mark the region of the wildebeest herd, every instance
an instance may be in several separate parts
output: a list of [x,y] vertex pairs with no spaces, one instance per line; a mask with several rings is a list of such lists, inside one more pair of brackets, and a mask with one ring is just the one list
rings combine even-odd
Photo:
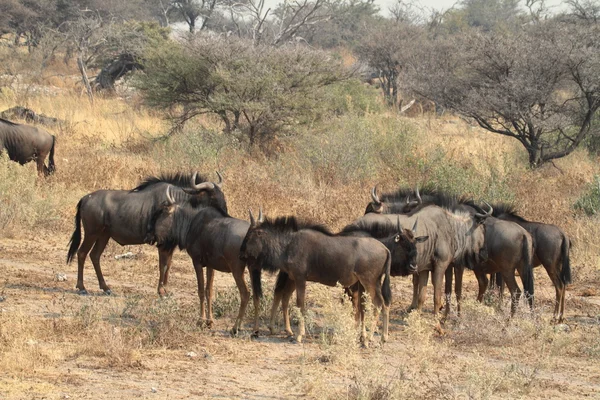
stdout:
[[[79,201],[67,261],[77,256],[78,266],[77,288],[81,294],[87,293],[83,283],[84,262],[89,252],[101,289],[108,294],[112,291],[103,278],[99,258],[111,238],[121,244],[156,244],[159,254],[158,295],[165,296],[173,251],[178,247],[190,255],[196,273],[201,317],[210,326],[213,321],[212,303],[214,270],[231,273],[241,294],[240,310],[231,332],[235,334],[240,329],[250,297],[250,292],[244,279],[245,269],[249,270],[255,308],[253,332],[259,332],[258,306],[262,294],[261,271],[278,272],[269,326],[271,333],[275,332],[274,320],[280,303],[283,311],[286,333],[292,335],[288,310],[289,302],[294,291],[301,314],[305,315],[306,282],[316,282],[330,286],[341,285],[352,298],[357,322],[361,323],[361,341],[368,343],[364,318],[366,293],[373,303],[376,324],[380,311],[383,315],[382,341],[388,338],[389,308],[392,299],[390,276],[413,276],[413,298],[409,309],[421,309],[425,301],[427,283],[431,272],[434,291],[434,315],[442,309],[442,287],[445,278],[445,314],[449,313],[453,276],[459,314],[464,267],[473,270],[479,283],[478,300],[481,302],[488,285],[487,274],[496,274],[507,285],[511,295],[511,315],[515,311],[522,293],[514,276],[518,270],[529,305],[533,306],[534,287],[533,268],[543,264],[556,289],[555,320],[563,321],[565,289],[571,278],[569,258],[570,241],[563,231],[554,225],[530,222],[517,215],[513,207],[502,204],[486,204],[482,207],[470,199],[430,190],[421,191],[403,188],[393,193],[378,195],[376,188],[371,191],[372,201],[367,205],[365,214],[335,233],[323,225],[289,216],[265,218],[261,209],[257,217],[249,210],[249,222],[228,215],[221,174],[215,183],[200,174],[179,174],[148,178],[132,190],[100,190],[86,195]],[[295,339],[300,342],[305,334],[304,319],[300,318]],[[81,225],[85,234],[82,242]],[[205,283],[203,268],[207,270]]]
[[[250,297],[250,292],[244,280],[245,269],[249,268],[255,308],[254,333],[259,331],[258,306],[262,295],[261,271],[278,272],[269,326],[272,334],[278,306],[282,306],[286,332],[292,336],[288,308],[293,291],[297,291],[297,305],[304,316],[306,282],[316,282],[330,286],[341,284],[352,299],[358,321],[362,322],[361,341],[367,342],[364,314],[365,292],[373,302],[377,322],[380,309],[383,314],[382,341],[387,339],[391,297],[390,276],[413,276],[413,296],[409,310],[423,308],[430,271],[434,290],[434,314],[442,309],[442,285],[445,279],[445,316],[449,313],[453,277],[458,313],[460,309],[464,268],[473,269],[479,285],[478,300],[482,302],[490,273],[500,285],[506,284],[511,294],[511,315],[515,311],[522,293],[515,278],[515,270],[519,273],[527,301],[533,306],[534,288],[533,267],[544,266],[556,290],[554,319],[563,321],[566,285],[572,281],[569,254],[571,243],[563,231],[554,225],[528,221],[517,214],[514,207],[504,204],[486,204],[483,208],[469,198],[428,190],[422,193],[405,188],[379,196],[375,187],[364,214],[335,234],[323,225],[300,220],[293,216],[264,218],[261,211],[256,219],[250,210],[250,222],[230,217],[222,188],[223,178],[217,171],[218,181],[214,182],[197,174],[179,174],[148,178],[132,190],[100,190],[84,196],[77,205],[75,225],[67,256],[68,263],[77,255],[78,269],[77,288],[80,294],[86,294],[83,277],[85,259],[89,253],[101,289],[107,294],[112,293],[101,272],[100,258],[110,238],[122,245],[156,244],[159,255],[158,295],[165,296],[174,249],[178,247],[190,255],[196,273],[201,317],[210,325],[213,320],[212,303],[214,270],[232,274],[240,293],[240,309],[232,331],[235,335],[239,331]],[[39,174],[49,175],[55,171],[54,156],[55,137],[41,129],[0,119],[0,142],[11,159],[22,164],[35,160]],[[295,340],[301,341],[305,333],[304,321],[301,317]],[[49,156],[48,167],[44,165],[45,156]],[[82,242],[81,226],[86,234]],[[203,271],[204,266],[207,270],[205,283]]]

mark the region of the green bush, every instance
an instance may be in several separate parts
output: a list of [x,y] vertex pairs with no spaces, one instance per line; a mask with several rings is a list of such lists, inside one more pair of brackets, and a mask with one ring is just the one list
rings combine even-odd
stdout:
[[587,186],[588,187],[574,204],[574,208],[577,210],[582,211],[589,216],[593,216],[597,215],[600,211],[600,177],[596,175],[594,178],[595,182]]

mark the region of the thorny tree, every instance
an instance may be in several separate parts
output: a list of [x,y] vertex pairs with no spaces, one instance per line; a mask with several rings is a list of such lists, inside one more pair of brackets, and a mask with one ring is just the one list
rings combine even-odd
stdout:
[[526,28],[520,31],[490,34],[473,32],[450,39],[438,40],[429,46],[423,46],[410,64],[402,81],[411,89],[465,116],[473,118],[481,127],[491,132],[515,138],[524,146],[528,153],[530,166],[536,167],[552,160],[566,156],[575,150],[592,129],[593,118],[600,105],[600,27],[596,24],[578,24],[547,21]]

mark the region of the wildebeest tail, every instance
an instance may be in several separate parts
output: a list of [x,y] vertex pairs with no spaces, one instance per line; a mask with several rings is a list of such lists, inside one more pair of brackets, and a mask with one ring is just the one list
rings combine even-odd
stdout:
[[262,290],[261,273],[262,270],[259,268],[252,268],[250,269],[252,288],[253,292],[253,296],[260,298],[263,296]]
[[77,210],[75,218],[75,229],[69,243],[70,245],[67,257],[67,263],[71,262],[79,247],[81,242],[81,207],[83,199],[81,199],[77,205]]
[[527,236],[523,236],[523,240],[522,244],[523,248],[523,252],[522,253],[525,259],[523,267],[523,274],[522,281],[525,295],[528,297],[530,305],[533,305],[534,285],[534,280],[532,260],[532,251],[531,253],[532,246],[530,238]]
[[560,279],[563,284],[570,284],[572,280],[571,276],[570,255],[570,243],[569,239],[565,236],[563,238],[561,248],[562,268],[560,274]]
[[55,166],[54,157],[55,145],[56,139],[54,135],[52,135],[52,146],[50,150],[49,159],[48,170],[48,174],[50,174],[54,173],[56,168]]
[[392,297],[390,277],[391,263],[391,253],[387,252],[386,264],[385,269],[385,275],[381,289],[384,302],[385,306],[390,306]]

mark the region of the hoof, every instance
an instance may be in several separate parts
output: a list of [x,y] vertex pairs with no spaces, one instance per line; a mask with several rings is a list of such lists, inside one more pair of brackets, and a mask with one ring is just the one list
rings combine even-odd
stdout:
[[253,333],[252,331],[251,338],[253,339],[257,339],[259,336],[259,331],[254,331]]
[[214,325],[214,320],[210,319],[212,320],[207,320],[206,323],[206,327],[210,329],[212,329]]
[[86,296],[89,294],[86,289],[79,289],[77,292],[77,294],[81,295]]
[[238,334],[238,329],[234,328],[233,327],[230,331],[230,335],[233,337],[236,337]]
[[113,295],[112,294],[112,293],[111,289],[106,289],[108,290],[104,290],[103,294],[107,296]]

